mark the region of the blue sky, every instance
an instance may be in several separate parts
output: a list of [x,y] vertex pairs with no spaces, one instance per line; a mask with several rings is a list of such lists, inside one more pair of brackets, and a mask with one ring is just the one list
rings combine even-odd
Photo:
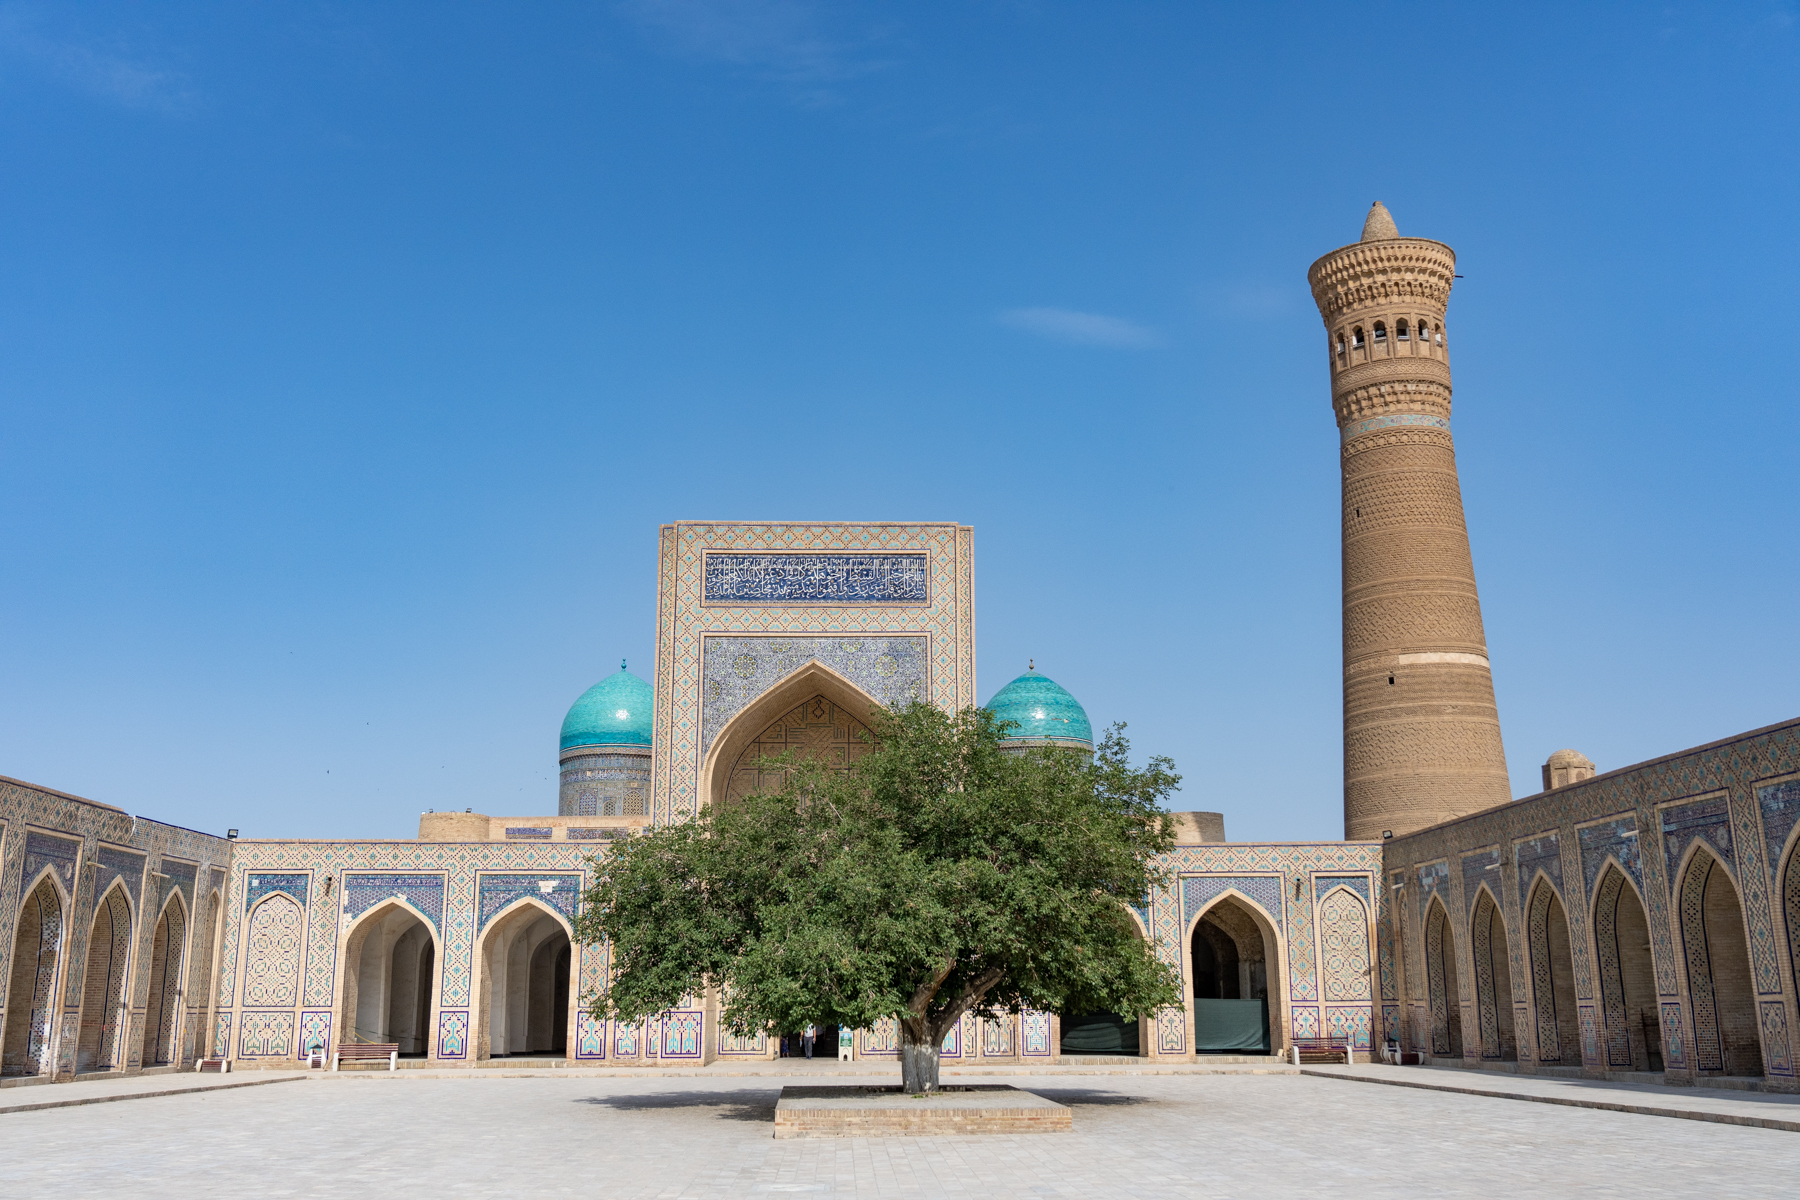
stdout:
[[1403,231],[1453,244],[1463,276],[1451,301],[1459,462],[1515,794],[1537,791],[1538,763],[1567,744],[1608,770],[1796,715],[1796,228],[1800,33],[1791,4],[1364,6],[688,3],[606,5],[0,4],[0,771],[187,826],[265,836],[411,836],[423,808],[553,812],[557,729],[567,705],[625,656],[649,674],[658,523],[702,517],[962,520],[977,527],[979,691],[983,700],[1035,659],[1102,723],[1124,719],[1139,751],[1171,754],[1187,779],[1175,807],[1223,810],[1234,838],[1327,838],[1342,834],[1337,442],[1307,264],[1357,236],[1371,200],[1386,201]]

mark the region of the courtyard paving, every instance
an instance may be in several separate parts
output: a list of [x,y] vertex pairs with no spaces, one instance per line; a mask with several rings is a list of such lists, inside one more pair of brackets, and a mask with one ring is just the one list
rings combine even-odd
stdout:
[[771,1122],[781,1077],[693,1078],[415,1078],[402,1073],[310,1078],[285,1084],[0,1115],[0,1190],[10,1197],[380,1197],[730,1198],[735,1197],[1211,1198],[1332,1197],[1788,1197],[1800,1172],[1800,1133],[1294,1075],[1036,1075],[1016,1082],[1073,1108],[1076,1133],[1061,1135],[774,1141]]

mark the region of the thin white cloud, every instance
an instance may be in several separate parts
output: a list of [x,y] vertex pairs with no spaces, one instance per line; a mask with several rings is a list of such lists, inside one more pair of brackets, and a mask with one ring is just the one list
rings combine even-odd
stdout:
[[1136,349],[1152,348],[1162,344],[1162,339],[1153,329],[1122,318],[1050,307],[1034,307],[1002,311],[997,318],[1003,324],[1050,339],[1077,344]]
[[871,53],[879,33],[848,35],[827,30],[827,15],[842,12],[802,0],[629,0],[618,7],[623,15],[663,40],[677,53],[727,64],[764,79],[791,87],[799,99],[828,103],[836,98],[833,86],[878,69],[884,64]]
[[172,113],[190,109],[195,101],[195,93],[186,74],[159,64],[115,38],[105,45],[78,38],[50,36],[40,30],[35,10],[22,4],[0,5],[0,55],[26,63],[63,84],[94,98],[134,108],[150,108]]

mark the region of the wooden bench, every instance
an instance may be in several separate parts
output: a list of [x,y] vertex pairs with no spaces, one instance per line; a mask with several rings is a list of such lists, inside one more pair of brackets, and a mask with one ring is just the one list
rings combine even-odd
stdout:
[[339,1045],[334,1056],[333,1071],[339,1070],[343,1061],[359,1062],[378,1061],[386,1058],[390,1072],[397,1070],[398,1047],[397,1043],[348,1043]]
[[1351,1050],[1348,1037],[1332,1036],[1317,1038],[1296,1038],[1292,1043],[1294,1062],[1299,1063],[1318,1063],[1341,1062],[1347,1065],[1351,1062]]
[[228,1073],[230,1069],[230,1061],[220,1057],[204,1057],[196,1060],[194,1070],[198,1073]]

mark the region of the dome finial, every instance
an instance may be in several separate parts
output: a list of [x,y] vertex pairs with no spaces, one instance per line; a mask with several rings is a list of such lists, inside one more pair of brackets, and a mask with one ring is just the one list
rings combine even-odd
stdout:
[[1378,199],[1373,204],[1365,222],[1360,241],[1365,242],[1396,239],[1400,237],[1396,224],[1390,212]]
[[620,670],[627,670],[627,664],[626,659],[622,657],[621,662],[621,666]]
[[1028,671],[1035,671],[1035,663],[1034,658],[1028,659]]

